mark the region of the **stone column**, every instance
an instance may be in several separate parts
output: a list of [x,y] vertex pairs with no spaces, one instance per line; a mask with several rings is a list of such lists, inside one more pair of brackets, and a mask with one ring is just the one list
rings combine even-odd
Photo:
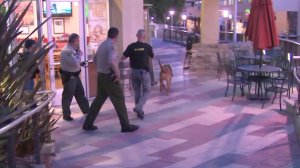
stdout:
[[[117,45],[118,47],[118,54],[120,58],[124,51],[129,44],[137,41],[136,36],[137,31],[144,28],[144,19],[143,0],[111,0],[109,6],[110,4],[110,26],[115,27],[119,29],[119,33]],[[123,88],[125,96],[129,96],[132,94],[131,90],[130,74],[129,61],[128,60],[120,62],[121,80],[120,82]]]
[[143,15],[144,17],[143,4],[143,0],[111,0],[110,3],[110,26],[113,26],[118,28],[120,32],[118,42],[118,47],[120,54],[120,56],[129,44],[136,41],[136,34],[139,29],[143,29],[144,27],[144,20]]
[[201,36],[201,43],[204,44],[218,44],[219,40],[219,32],[220,34],[219,25],[219,0],[202,0],[201,15],[201,22],[200,26]]

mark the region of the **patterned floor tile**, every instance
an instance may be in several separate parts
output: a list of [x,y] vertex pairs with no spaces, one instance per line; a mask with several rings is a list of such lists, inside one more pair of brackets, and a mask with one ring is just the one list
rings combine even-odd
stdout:
[[[66,122],[61,119],[58,123],[59,128],[54,131],[53,137],[56,141],[57,151],[53,164],[53,168],[183,168],[275,168],[295,168],[300,167],[300,151],[297,139],[294,131],[293,122],[284,111],[280,111],[278,101],[273,104],[267,103],[265,107],[261,109],[262,102],[249,100],[246,96],[242,97],[238,91],[233,102],[231,100],[232,90],[228,91],[228,96],[224,97],[226,85],[225,75],[219,80],[215,79],[216,72],[206,71],[201,72],[183,71],[183,60],[185,53],[185,48],[174,44],[155,39],[153,45],[155,55],[165,64],[170,64],[173,70],[174,75],[169,97],[165,92],[160,92],[158,84],[152,88],[151,95],[145,107],[145,119],[140,121],[132,110],[134,106],[133,96],[126,96],[126,102],[130,122],[141,126],[137,132],[125,134],[120,133],[120,125],[115,111],[110,101],[106,101],[94,123],[100,128],[94,132],[87,133],[81,129],[84,117],[76,103],[71,106],[72,116],[76,119],[71,122]],[[156,80],[158,79],[160,68],[155,59],[154,66]],[[58,117],[61,112],[61,108],[56,106],[55,111]],[[290,101],[297,99],[295,91]]]

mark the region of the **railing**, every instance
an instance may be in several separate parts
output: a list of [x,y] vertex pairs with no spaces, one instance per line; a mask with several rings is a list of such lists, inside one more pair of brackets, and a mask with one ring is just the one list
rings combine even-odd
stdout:
[[282,47],[283,53],[286,57],[287,55],[294,56],[300,56],[300,43],[295,41],[283,38],[280,38],[280,46]]
[[[42,101],[37,107],[30,111],[26,111],[19,117],[10,123],[0,128],[0,135],[2,135],[6,133],[8,133],[7,146],[8,154],[7,152],[8,167],[11,168],[15,168],[17,167],[15,148],[16,150],[15,143],[15,136],[12,130],[10,133],[9,131],[17,126],[29,118],[32,117],[32,124],[36,127],[34,128],[38,128],[37,124],[37,120],[38,116],[37,115],[41,110],[47,106],[57,93],[53,91],[42,91],[44,92],[39,92],[36,94],[50,94],[50,96],[46,99],[48,100],[42,100]],[[40,130],[36,129],[34,133],[35,147],[35,159],[38,164],[41,162],[40,159],[40,141],[39,143],[40,137]]]
[[[163,40],[175,42],[184,45],[186,45],[187,39],[190,34],[192,34],[196,35],[195,41],[198,42],[200,38],[200,35],[195,33],[190,32],[185,30],[172,27],[173,28],[168,28],[163,30]],[[219,37],[219,39],[220,43],[225,42],[233,42],[234,37],[233,39],[234,34],[233,32],[229,32],[221,31]],[[245,35],[242,33],[237,33],[237,41],[240,42],[245,41]]]
[[186,31],[187,30],[183,30],[172,28],[167,28],[169,29],[164,29],[163,32],[163,40],[168,41],[170,41],[178,43],[184,45],[186,45],[188,36],[191,34],[195,35],[194,39],[195,41],[193,42],[198,42],[200,37],[198,34]]
[[[232,32],[220,31],[219,40],[221,42],[233,42],[234,40],[234,32]],[[245,34],[243,33],[237,33],[237,40],[238,42],[242,42],[245,41]]]

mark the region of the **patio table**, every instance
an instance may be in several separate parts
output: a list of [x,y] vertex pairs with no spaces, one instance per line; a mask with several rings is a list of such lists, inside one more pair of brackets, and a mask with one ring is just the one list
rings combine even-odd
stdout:
[[249,76],[250,80],[250,82],[254,81],[256,82],[258,86],[254,94],[249,93],[249,99],[256,100],[261,100],[268,99],[268,97],[263,97],[263,93],[261,93],[262,89],[262,83],[269,78],[272,73],[274,73],[278,72],[282,70],[280,67],[277,67],[269,65],[262,65],[260,68],[259,65],[240,65],[242,66],[238,66],[238,68],[240,71],[254,74],[256,75]]

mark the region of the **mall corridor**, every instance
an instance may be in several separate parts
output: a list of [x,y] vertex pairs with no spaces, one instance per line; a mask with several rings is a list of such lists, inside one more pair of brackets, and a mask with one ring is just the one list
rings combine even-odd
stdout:
[[[114,109],[109,101],[105,103],[95,123],[99,129],[94,132],[86,132],[81,129],[84,118],[77,105],[72,106],[74,121],[68,122],[62,120],[58,122],[59,127],[54,132],[53,137],[56,141],[57,151],[52,168],[176,168],[275,168],[300,167],[300,151],[294,131],[294,127],[292,123],[284,113],[273,109],[278,109],[278,98],[273,105],[268,104],[261,110],[261,101],[251,101],[237,93],[236,99],[232,102],[231,97],[231,89],[228,97],[224,97],[226,83],[224,74],[219,82],[215,77],[217,72],[203,72],[199,73],[183,72],[183,63],[185,48],[179,45],[154,39],[153,46],[156,57],[160,58],[163,64],[170,64],[174,73],[170,94],[168,97],[165,92],[160,93],[158,85],[154,86],[150,98],[145,107],[145,117],[143,121],[138,119],[133,111],[133,96],[126,97],[126,102],[129,117],[131,122],[140,126],[140,129],[136,132],[125,134],[120,132],[120,125]],[[159,67],[155,59],[155,78],[158,79]],[[55,112],[61,115],[61,109],[56,108]]]

